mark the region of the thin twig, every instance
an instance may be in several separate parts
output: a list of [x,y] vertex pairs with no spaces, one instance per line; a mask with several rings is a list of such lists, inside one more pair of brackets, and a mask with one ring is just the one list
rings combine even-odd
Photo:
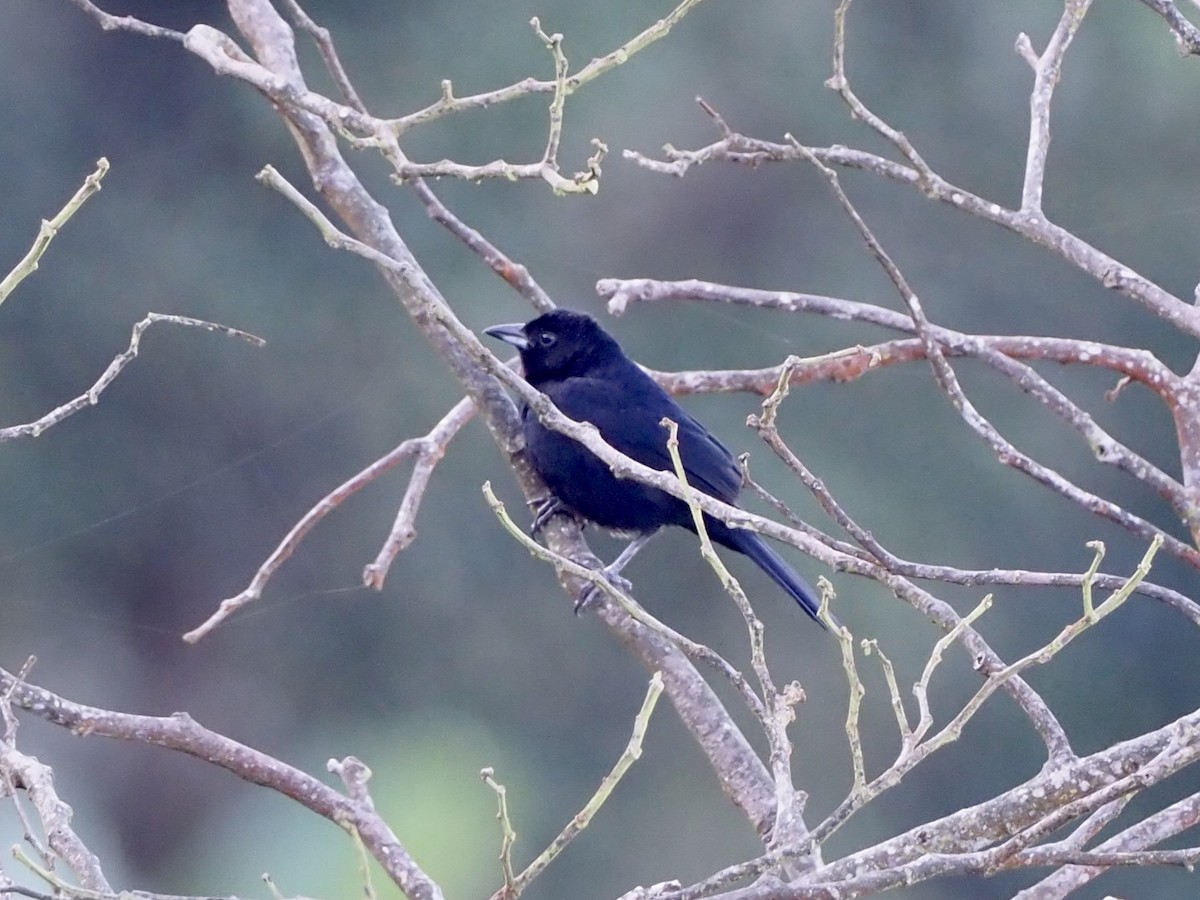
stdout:
[[853,0],[840,0],[834,14],[833,75],[826,83],[827,87],[837,91],[849,108],[853,117],[866,123],[897,148],[919,174],[923,182],[932,181],[935,176],[932,170],[906,136],[871,111],[851,89],[845,67],[845,31],[846,17]]
[[[485,109],[535,93],[553,93],[556,88],[555,82],[527,78],[505,87],[461,98],[454,96],[452,83],[448,80],[442,82],[440,100],[416,112],[387,122],[397,135],[417,125],[425,124],[447,115],[474,109]],[[565,94],[570,95],[587,83],[623,64],[639,52],[667,35],[684,16],[699,4],[700,0],[683,0],[670,14],[649,26],[633,38],[601,57],[595,58],[576,73],[565,78],[563,88]]]
[[151,24],[141,19],[131,16],[118,16],[107,13],[88,0],[70,0],[78,7],[97,21],[104,31],[120,30],[154,38],[166,39],[182,43],[186,37],[184,33],[168,28]]
[[408,439],[334,489],[307,511],[291,528],[276,548],[259,567],[248,586],[237,594],[221,601],[217,609],[201,624],[183,635],[183,641],[197,643],[232,615],[261,598],[264,589],[274,575],[316,525],[360,490],[408,458],[416,456],[417,460],[393,527],[376,560],[366,567],[362,578],[366,586],[381,590],[389,566],[396,556],[416,538],[415,518],[434,469],[444,454],[448,444],[475,413],[474,403],[467,397],[457,403],[425,436]]
[[[882,544],[874,534],[859,524],[789,446],[785,443],[775,427],[764,423],[765,417],[751,417],[749,424],[758,432],[765,442],[813,494],[824,511],[853,537],[862,549],[842,544],[799,519],[786,505],[752,478],[743,463],[745,480],[752,490],[809,535],[843,553],[858,553],[877,562],[890,572],[904,576],[966,586],[1003,585],[1062,587],[1081,587],[1089,576],[1076,572],[1052,572],[1022,569],[1000,569],[972,570],[949,566],[913,562],[898,556]],[[1138,584],[1135,592],[1164,603],[1179,611],[1195,624],[1200,626],[1200,605],[1174,589],[1143,581]],[[1119,589],[1126,581],[1123,577],[1110,573],[1096,573],[1091,580],[1096,587],[1107,590]]]
[[676,475],[684,487],[684,499],[690,511],[694,528],[699,539],[702,557],[718,576],[726,593],[734,602],[746,626],[750,643],[751,666],[759,682],[765,716],[760,720],[768,742],[768,755],[776,797],[776,815],[770,841],[771,847],[807,840],[808,830],[802,818],[802,797],[796,790],[791,775],[792,746],[787,731],[795,716],[794,708],[805,696],[797,682],[780,691],[776,686],[766,660],[764,627],[744,591],[717,554],[708,533],[704,514],[697,501],[698,493],[689,483],[679,447],[677,422],[665,417],[660,424],[668,430],[666,446]]
[[253,334],[220,324],[188,317],[155,313],[151,313],[134,325],[129,345],[125,351],[117,355],[98,379],[86,392],[30,423],[0,428],[0,443],[19,437],[35,437],[74,414],[99,402],[101,394],[139,353],[142,335],[151,325],[159,322],[194,327],[244,340],[256,346],[265,346],[265,340]]
[[507,897],[517,897],[516,879],[511,855],[517,836],[509,815],[507,801],[507,790],[505,786],[496,781],[494,769],[487,767],[480,771],[481,779],[493,790],[497,799],[497,818],[501,824],[501,846],[499,858],[505,886],[494,896]]
[[367,110],[351,81],[340,59],[329,31],[315,22],[301,6],[298,0],[282,0],[298,25],[311,36],[316,44],[328,71],[340,90],[347,103],[360,112],[366,114]]
[[9,295],[24,279],[37,270],[41,258],[51,242],[65,224],[82,206],[92,195],[100,191],[102,179],[110,168],[107,158],[101,157],[97,162],[95,171],[88,175],[81,186],[63,208],[51,219],[42,221],[33,245],[26,255],[0,282],[0,305]]
[[375,560],[364,569],[363,576],[364,585],[381,591],[388,569],[398,554],[410,545],[416,536],[415,518],[434,470],[443,457],[450,442],[458,432],[475,415],[475,407],[471,398],[464,398],[450,410],[428,434],[416,440],[414,445],[417,461],[388,537]]
[[443,203],[423,179],[414,179],[408,183],[425,207],[429,215],[480,257],[490,269],[512,287],[540,313],[553,309],[555,304],[527,268],[507,255],[476,229],[466,224]]
[[[869,172],[920,190],[924,196],[951,206],[982,220],[997,224],[1039,246],[1049,249],[1107,287],[1130,298],[1147,310],[1194,337],[1200,336],[1200,310],[1125,264],[1092,245],[1064,227],[1042,217],[1032,217],[971,192],[933,172],[923,171],[860,149],[837,145],[804,149],[826,164]],[[668,145],[664,151],[668,161],[664,162],[627,149],[622,156],[651,171],[682,177],[695,166],[718,159],[753,166],[769,162],[795,161],[807,158],[794,142],[774,142],[739,135],[722,139],[696,150],[682,151]]]
[[635,718],[632,733],[623,752],[590,799],[541,853],[504,888],[494,894],[492,900],[512,900],[520,895],[561,853],[571,842],[583,832],[630,768],[640,757],[649,722],[664,687],[661,673],[656,672],[651,678],[641,707]]
[[1043,53],[1039,57],[1033,49],[1031,39],[1023,32],[1017,38],[1017,51],[1034,71],[1035,83],[1030,95],[1030,129],[1022,193],[1021,212],[1031,217],[1042,218],[1042,196],[1050,139],[1050,108],[1053,92],[1059,79],[1065,54],[1093,0],[1067,0],[1064,11]]

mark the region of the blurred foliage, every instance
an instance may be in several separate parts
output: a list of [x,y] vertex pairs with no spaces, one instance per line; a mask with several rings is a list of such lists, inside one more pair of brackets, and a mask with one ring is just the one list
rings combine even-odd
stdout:
[[[58,238],[39,269],[0,310],[0,422],[29,421],[90,385],[148,309],[212,319],[265,336],[265,350],[188,329],[152,328],[136,361],[93,409],[0,453],[0,659],[11,669],[37,653],[35,679],[78,700],[149,714],[186,709],[207,725],[317,773],[329,756],[359,755],[375,770],[377,798],[404,840],[457,897],[499,885],[493,799],[476,774],[491,764],[508,787],[526,862],[584,801],[624,745],[646,678],[592,619],[573,617],[551,574],[512,544],[485,509],[478,486],[488,478],[519,508],[503,457],[476,423],[456,439],[424,503],[417,542],[397,562],[381,595],[357,587],[392,519],[407,473],[395,471],[327,519],[271,584],[266,600],[194,648],[178,637],[238,590],[297,517],[325,492],[405,438],[427,431],[459,393],[367,263],[327,249],[293,207],[252,180],[266,162],[306,186],[292,141],[266,101],[168,43],[103,32],[65,0],[12,0],[0,31],[1,269],[7,270],[102,154],[113,162],[103,189]],[[678,181],[650,174],[621,159],[620,150],[699,145],[716,136],[693,100],[700,94],[745,134],[880,147],[821,84],[830,70],[831,7],[818,0],[709,1],[663,41],[573,97],[567,107],[563,170],[579,168],[596,136],[613,147],[596,199],[554,198],[542,183],[435,184],[454,210],[528,267],[561,303],[603,313],[592,286],[602,276],[692,277],[900,304],[818,178],[806,166],[707,166]],[[1005,468],[958,420],[922,364],[849,383],[794,390],[781,420],[792,445],[854,515],[899,555],[964,566],[1085,568],[1090,538],[1108,541],[1110,570],[1127,570],[1145,549]],[[1196,61],[1179,59],[1162,22],[1133,0],[1095,5],[1070,51],[1056,97],[1046,203],[1050,216],[1184,297],[1197,279]],[[294,805],[170,753],[84,741],[30,721],[20,743],[53,765],[85,838],[102,853],[114,884],[170,891],[266,893],[255,879],[268,869],[284,891],[342,898],[359,889],[353,843]],[[850,17],[849,70],[857,92],[953,180],[1010,205],[1019,198],[1031,73],[1011,48],[1020,30],[1041,47],[1060,11],[1056,3],[858,0]],[[1047,252],[871,176],[847,172],[843,181],[938,323],[971,330],[1087,336],[1149,348],[1176,366],[1189,366],[1195,345]],[[400,115],[434,100],[444,77],[463,95],[551,70],[527,23],[536,13],[577,66],[632,36],[672,4],[503,1],[324,3],[306,6],[334,35],[363,96],[376,112]],[[529,898],[610,897],[638,882],[695,877],[753,852],[755,842],[665,705],[652,723],[646,754],[590,829],[529,893]],[[1161,724],[1195,706],[1194,636],[1164,610],[1141,598],[1032,678],[1085,751]],[[639,308],[609,325],[636,357],[657,368],[750,367],[872,340],[878,334],[841,322],[700,305]],[[1006,700],[996,698],[962,738],[832,838],[834,855],[993,794],[1037,770],[1040,748]],[[796,727],[798,772],[814,821],[843,797],[850,778],[843,728],[845,689],[834,646],[755,573],[734,560],[765,619],[779,678],[801,678],[809,697]],[[677,628],[742,659],[743,628],[687,535],[662,536],[629,570],[642,600]],[[475,327],[522,318],[529,311],[364,155],[364,176],[390,203],[401,233],[465,321]],[[1140,514],[1164,519],[1162,503],[1092,462],[1077,438],[980,365],[957,365],[972,398],[1017,443]],[[545,96],[437,123],[406,140],[415,159],[527,160],[541,153]],[[840,613],[860,635],[881,634],[904,679],[918,676],[934,630],[874,586],[838,576]],[[1104,404],[1105,378],[1047,369],[1124,441],[1176,472],[1170,418],[1137,389]],[[1071,591],[1004,590],[981,628],[1002,654],[1025,653],[1077,612]],[[751,450],[754,473],[819,526],[829,523],[742,425],[757,398],[740,396],[688,401],[736,450]],[[180,28],[200,21],[230,27],[218,2],[142,2],[106,6]],[[898,743],[882,683],[868,661],[867,760],[882,766]],[[1191,897],[1195,883],[1179,872],[1121,872],[1105,877],[1108,892]],[[935,696],[944,715],[978,683],[960,654],[947,660]],[[1196,575],[1162,559],[1153,577],[1195,595]],[[968,887],[974,898],[1007,897],[1020,882],[1010,876]],[[963,897],[963,884],[914,887],[907,897]],[[940,592],[965,611],[981,592],[957,588]],[[1,844],[16,826],[0,812]]]

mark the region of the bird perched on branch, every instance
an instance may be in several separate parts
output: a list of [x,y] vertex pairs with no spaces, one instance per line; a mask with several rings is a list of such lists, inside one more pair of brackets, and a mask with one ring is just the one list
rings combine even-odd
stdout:
[[[650,378],[589,315],[559,308],[523,324],[504,324],[485,329],[486,333],[518,348],[527,382],[548,397],[567,417],[594,425],[606,442],[629,457],[653,469],[675,471],[667,447],[667,431],[660,422],[667,417],[678,424],[679,454],[691,487],[733,505],[743,483],[740,470],[729,450]],[[526,405],[521,408],[526,446],[535,469],[560,504],[575,515],[611,531],[638,536],[605,572],[615,576],[657,529],[669,524],[696,531],[692,513],[685,501],[636,480],[616,478],[607,465],[576,440],[546,427]],[[756,532],[732,528],[705,513],[703,523],[712,542],[747,555],[818,622],[819,599],[813,589]]]

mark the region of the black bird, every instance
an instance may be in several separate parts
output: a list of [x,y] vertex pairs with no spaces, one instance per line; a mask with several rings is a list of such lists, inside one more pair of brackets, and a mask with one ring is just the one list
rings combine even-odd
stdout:
[[[680,456],[690,484],[698,490],[733,505],[742,485],[741,471],[729,450],[650,378],[589,315],[559,308],[524,324],[504,324],[485,329],[486,333],[518,348],[528,384],[545,393],[567,417],[594,425],[609,445],[653,469],[673,471],[661,420],[665,417],[677,422]],[[524,437],[533,465],[559,503],[579,517],[607,529],[639,536],[606,571],[615,575],[657,528],[674,524],[696,532],[691,510],[684,501],[637,481],[616,479],[607,465],[578,442],[543,425],[527,406],[522,407]],[[712,541],[748,556],[818,621],[819,600],[813,589],[756,532],[733,528],[705,514],[705,527]]]

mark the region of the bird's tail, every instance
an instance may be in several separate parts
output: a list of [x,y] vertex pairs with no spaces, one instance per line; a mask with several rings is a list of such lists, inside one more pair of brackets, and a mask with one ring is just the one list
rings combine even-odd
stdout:
[[716,520],[708,519],[706,524],[711,540],[747,556],[792,597],[821,627],[826,627],[819,617],[820,599],[812,587],[770,546],[756,533],[748,530],[731,528]]

